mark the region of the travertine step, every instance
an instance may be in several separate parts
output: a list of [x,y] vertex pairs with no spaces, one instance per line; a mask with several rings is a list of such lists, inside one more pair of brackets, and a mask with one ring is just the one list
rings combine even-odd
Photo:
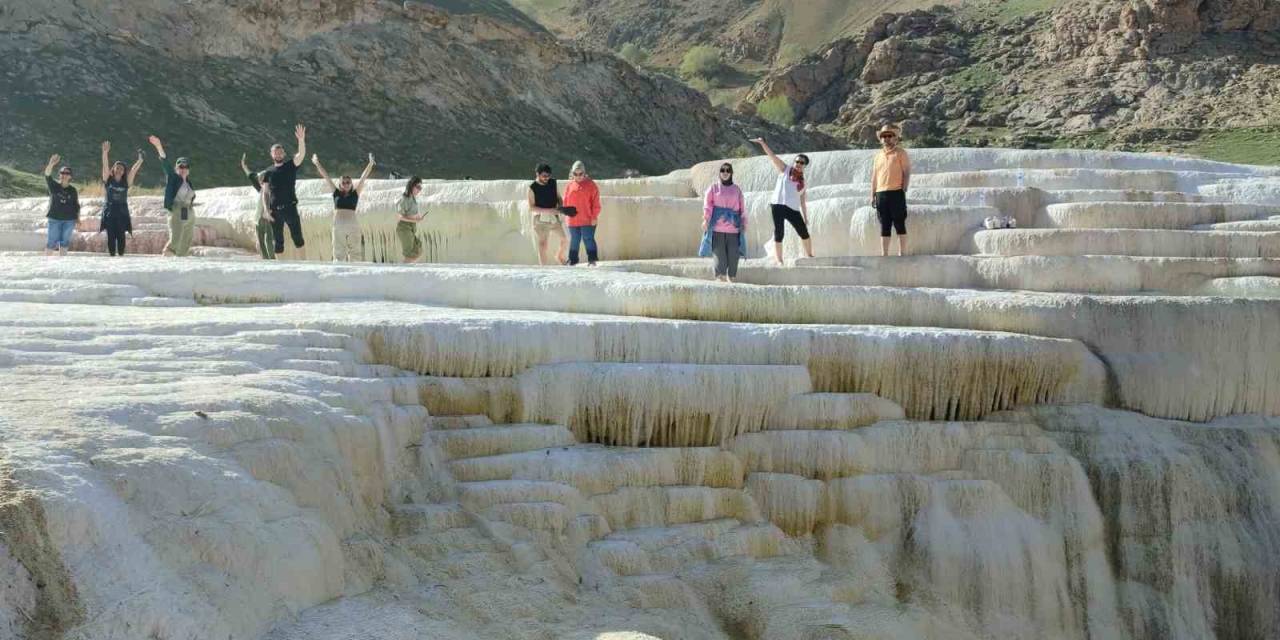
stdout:
[[794,551],[797,547],[781,530],[769,523],[743,524],[733,519],[716,520],[669,526],[634,529],[614,533],[599,541],[592,542],[588,546],[605,565],[619,575],[637,575],[655,573],[676,573],[696,563],[738,556],[757,558],[773,557]]
[[1188,229],[1196,225],[1251,220],[1280,213],[1280,208],[1262,205],[1223,203],[1167,203],[1098,201],[1050,204],[1046,208],[1046,221],[1051,227],[1081,229]]
[[552,447],[576,445],[573,435],[562,425],[528,424],[510,424],[431,432],[430,437],[451,459],[456,460],[548,449]]
[[400,536],[410,536],[427,533],[436,533],[448,530],[469,527],[471,523],[470,517],[459,503],[441,503],[439,504],[417,504],[396,506],[391,511],[391,525],[393,533]]
[[515,503],[542,502],[552,502],[576,508],[582,505],[583,498],[580,492],[572,486],[559,482],[512,479],[514,480],[495,480],[475,482],[462,482],[457,485],[461,504],[468,509],[475,511],[481,511],[496,505]]
[[807,429],[849,429],[869,425],[882,420],[904,419],[905,415],[903,408],[896,403],[873,394],[865,393],[809,393],[792,396],[769,420],[766,430]]
[[514,502],[495,505],[485,510],[481,515],[488,520],[493,520],[536,531],[548,531],[558,535],[563,534],[570,526],[576,516],[571,509],[557,502]]
[[1280,216],[1272,216],[1265,219],[1227,222],[1199,225],[1192,228],[1198,230],[1241,231],[1280,231]]
[[1159,230],[1141,229],[1005,229],[979,231],[973,238],[979,253],[1010,256],[1015,255],[1067,256],[1076,255],[1124,255],[1135,256],[1247,258],[1280,256],[1280,232]]
[[1018,174],[1022,175],[1023,186],[1049,190],[1096,189],[1117,190],[1192,191],[1200,185],[1212,183],[1236,175],[1195,171],[1095,169],[1087,168],[1061,168],[1057,169],[1003,169],[912,174],[911,187],[1015,187],[1018,183]]
[[741,488],[744,475],[741,461],[734,455],[717,447],[675,448],[630,448],[595,445],[578,445],[518,453],[454,460],[449,463],[450,472],[460,482],[519,479],[553,481],[571,485],[585,495],[604,494],[629,486],[692,485]]
[[613,531],[651,527],[661,527],[727,519],[753,523],[762,519],[751,496],[741,490],[700,486],[662,486],[658,487],[626,487],[608,494],[593,496],[591,500]]
[[469,415],[459,415],[437,416],[432,416],[432,429],[437,430],[450,430],[492,426],[494,423],[488,416],[484,415],[471,414]]
[[1077,202],[1156,202],[1160,203],[1169,202],[1203,202],[1208,201],[1212,198],[1199,194],[1177,191],[1159,191],[1136,189],[1064,189],[1044,191],[1045,204]]
[[399,545],[428,561],[440,561],[456,554],[483,552],[488,553],[500,553],[504,550],[482,531],[473,527],[461,527],[412,535],[399,540]]

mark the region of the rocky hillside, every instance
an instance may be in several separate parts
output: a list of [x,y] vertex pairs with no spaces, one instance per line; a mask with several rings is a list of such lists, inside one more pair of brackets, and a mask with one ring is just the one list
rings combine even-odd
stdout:
[[[1065,146],[1189,152],[1227,161],[1280,163],[1280,35],[1280,0],[988,0],[892,3],[875,1],[709,0],[692,5],[666,1],[638,3],[615,0],[512,0],[513,4],[545,7],[534,15],[551,28],[586,45],[615,49],[632,42],[650,51],[653,66],[673,66],[691,45],[715,45],[739,72],[711,93],[750,114],[764,100],[786,96],[799,124],[817,125],[853,145],[874,144],[872,131],[886,121],[901,121],[915,145]],[[750,89],[736,89],[743,76],[760,78]]]
[[1189,151],[1227,160],[1279,163],[1280,41],[1274,31],[1280,20],[1280,2],[1216,0],[1135,0],[1128,2],[1076,2],[1011,20],[989,11],[939,9],[884,15],[859,36],[840,39],[818,54],[773,74],[755,86],[747,102],[753,104],[780,94],[787,97],[801,121],[827,124],[840,136],[856,144],[874,143],[873,130],[885,121],[898,121],[918,144],[993,144],[1015,146],[1074,146]]
[[698,45],[712,45],[724,51],[729,61],[746,68],[766,67],[793,62],[835,39],[863,29],[886,10],[900,11],[942,4],[956,4],[959,0],[731,0],[701,0],[694,2],[679,0],[650,0],[642,3],[629,0],[510,0],[511,4],[527,11],[550,29],[585,46],[615,50],[630,42],[650,52],[654,65],[675,66],[689,48]]
[[[292,123],[300,120],[310,125],[310,145],[338,169],[352,169],[368,151],[377,153],[382,170],[453,177],[524,177],[540,159],[562,166],[580,156],[600,175],[615,175],[628,168],[652,174],[732,151],[747,135],[769,130],[752,118],[712,108],[705,96],[667,78],[638,71],[615,58],[565,45],[522,13],[497,0],[437,0],[432,2],[257,0],[223,0],[195,3],[137,0],[124,9],[107,0],[54,0],[43,3],[0,3],[0,49],[9,61],[0,77],[0,162],[35,171],[53,151],[80,167],[95,167],[99,140],[111,138],[119,151],[143,146],[146,133],[160,134],[173,154],[190,155],[203,182],[237,182],[241,152],[264,160],[269,144],[278,140],[292,147]],[[833,146],[835,142],[818,134],[769,131],[790,147]],[[152,182],[159,173],[143,171]]]

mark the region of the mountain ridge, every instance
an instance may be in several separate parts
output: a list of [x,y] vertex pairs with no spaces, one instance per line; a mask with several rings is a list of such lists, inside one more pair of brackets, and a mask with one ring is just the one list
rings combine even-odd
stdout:
[[[561,167],[580,157],[600,176],[618,175],[627,169],[659,174],[713,155],[727,155],[750,134],[765,133],[790,146],[838,148],[836,141],[816,132],[787,132],[747,116],[712,107],[705,96],[659,74],[640,72],[613,56],[566,45],[510,7],[496,0],[452,0],[433,2],[243,0],[190,4],[143,0],[126,12],[103,0],[56,0],[48,3],[0,6],[0,47],[14,63],[0,78],[0,132],[9,142],[0,161],[34,172],[51,153],[61,153],[79,168],[96,165],[99,141],[109,139],[122,151],[144,146],[146,134],[160,134],[171,153],[192,157],[195,177],[205,186],[240,182],[239,155],[248,153],[251,166],[265,165],[267,146],[278,141],[292,148],[291,125],[300,120],[309,126],[308,152],[317,151],[333,171],[356,170],[370,151],[379,158],[379,170],[453,177],[511,177],[528,175],[539,160]],[[154,182],[159,174],[145,169],[143,178]]]

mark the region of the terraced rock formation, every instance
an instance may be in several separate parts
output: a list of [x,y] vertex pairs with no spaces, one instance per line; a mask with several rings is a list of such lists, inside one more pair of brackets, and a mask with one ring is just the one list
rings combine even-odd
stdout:
[[[915,255],[879,259],[869,238],[865,152],[812,153],[811,219],[818,256],[777,267],[749,259],[736,286],[711,282],[707,261],[695,259],[701,199],[716,162],[645,180],[603,181],[601,269],[536,268],[520,222],[520,181],[428,182],[424,232],[436,264],[327,264],[326,208],[317,183],[300,185],[312,262],[83,256],[52,260],[32,254],[37,226],[9,237],[0,264],[0,578],[0,630],[19,638],[311,639],[400,638],[1125,638],[1273,638],[1280,627],[1280,261],[1271,226],[1280,214],[1280,171],[1162,156],[1090,152],[915,149],[910,227]],[[247,187],[202,191],[204,225],[245,252],[254,214]],[[395,183],[378,183],[362,198],[359,216],[369,254],[390,263]],[[737,162],[737,180],[747,190],[753,249],[769,239],[767,196],[774,170],[758,157]],[[1020,229],[981,230],[982,218],[997,213],[1018,218]],[[2,204],[11,224],[27,204]]]

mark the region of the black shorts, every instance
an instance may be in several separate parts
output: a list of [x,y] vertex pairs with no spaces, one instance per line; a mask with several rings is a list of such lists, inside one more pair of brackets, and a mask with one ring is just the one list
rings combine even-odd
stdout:
[[273,229],[276,252],[280,253],[284,252],[284,225],[288,226],[289,232],[295,247],[300,248],[304,246],[304,242],[301,225],[296,203],[272,206]]
[[800,238],[807,239],[810,237],[808,229],[801,212],[784,205],[773,204],[772,207],[772,215],[774,226],[774,242],[782,243],[784,236],[784,222],[790,222],[793,227]]
[[895,231],[900,235],[906,235],[906,227],[907,209],[905,192],[900,190],[884,191],[875,193],[875,206],[881,229],[880,237],[891,237],[891,231]]

